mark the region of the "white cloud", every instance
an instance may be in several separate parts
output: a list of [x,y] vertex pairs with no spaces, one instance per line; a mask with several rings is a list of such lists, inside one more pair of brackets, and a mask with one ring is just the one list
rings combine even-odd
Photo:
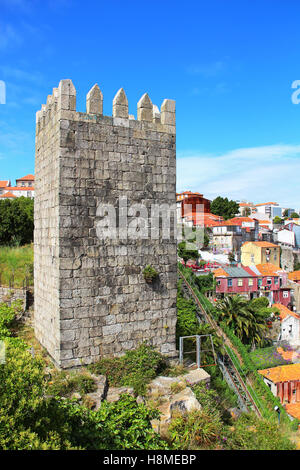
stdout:
[[300,145],[289,145],[279,144],[267,146],[236,149],[219,155],[213,154],[209,155],[198,153],[179,153],[177,161],[177,187],[178,191],[190,189],[201,192],[207,197],[213,199],[219,195],[233,199],[246,199],[255,202],[277,201],[280,205],[300,208]]

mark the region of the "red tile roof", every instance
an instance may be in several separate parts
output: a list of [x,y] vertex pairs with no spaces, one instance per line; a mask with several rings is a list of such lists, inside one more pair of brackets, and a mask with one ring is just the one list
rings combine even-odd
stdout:
[[263,248],[264,247],[268,248],[271,247],[277,247],[279,246],[272,243],[264,241],[246,241],[248,242],[244,242],[244,245],[243,243],[242,247],[250,243]]
[[0,195],[0,198],[15,198],[18,197],[13,194],[14,193],[9,192],[5,192],[7,193]]
[[5,189],[9,190],[20,191],[30,191],[34,190],[34,187],[30,186],[26,187],[25,186],[23,187],[19,187],[15,186],[17,187],[6,187]]
[[10,181],[8,180],[2,180],[4,181],[0,181],[0,188],[5,188],[9,185]]
[[280,312],[279,315],[281,321],[287,317],[288,316],[292,316],[297,319],[300,320],[300,316],[295,313],[287,308],[287,307],[279,303],[275,303],[277,304],[273,304],[272,307],[276,307],[279,311]]
[[300,281],[300,270],[296,271],[294,271],[289,273],[288,276],[289,279],[293,281]]
[[292,380],[300,380],[300,362],[295,364],[285,365],[267,369],[257,371],[266,378],[270,380],[274,383],[285,382]]
[[255,207],[269,205],[277,205],[277,203],[275,202],[269,202],[265,203],[260,203],[255,205]]
[[30,181],[35,179],[34,175],[29,174],[21,178],[15,180],[18,181]]
[[295,418],[300,420],[300,404],[299,402],[297,403],[289,403],[285,405],[285,408],[287,413]]

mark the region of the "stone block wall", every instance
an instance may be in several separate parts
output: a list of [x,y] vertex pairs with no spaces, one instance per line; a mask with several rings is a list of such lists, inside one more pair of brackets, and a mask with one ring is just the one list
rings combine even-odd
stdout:
[[[134,348],[143,341],[147,341],[163,353],[171,356],[175,354],[176,301],[177,262],[176,241],[173,227],[168,238],[163,238],[161,227],[156,233],[151,221],[138,233],[139,228],[135,228],[141,209],[133,205],[142,203],[149,213],[154,204],[172,206],[176,209],[176,166],[175,101],[164,100],[160,112],[145,93],[138,103],[137,120],[128,114],[128,100],[122,88],[113,99],[113,117],[103,116],[103,96],[97,84],[87,94],[86,113],[76,112],[76,91],[71,80],[62,80],[37,115],[36,138],[35,221],[34,245],[35,273],[35,330],[37,338],[48,351],[57,365],[63,369],[93,362],[104,356],[119,354]],[[109,233],[104,236],[101,227],[108,212],[102,209],[106,204],[116,209],[116,238]],[[159,274],[159,279],[151,284],[146,283],[142,271],[150,263]],[[127,218],[126,228],[120,231],[118,225]],[[128,237],[127,226],[132,233]],[[127,202],[128,210],[123,206]]]

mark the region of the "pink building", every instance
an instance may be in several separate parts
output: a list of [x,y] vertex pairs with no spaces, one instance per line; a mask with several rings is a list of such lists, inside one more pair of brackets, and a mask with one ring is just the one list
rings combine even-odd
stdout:
[[268,263],[249,267],[227,267],[220,268],[214,271],[214,276],[216,280],[216,294],[219,298],[229,294],[239,294],[244,296],[249,299],[264,296],[268,298],[270,305],[274,303],[280,303],[291,309],[292,308],[290,291],[292,289],[286,285],[287,281],[287,273],[276,266]]

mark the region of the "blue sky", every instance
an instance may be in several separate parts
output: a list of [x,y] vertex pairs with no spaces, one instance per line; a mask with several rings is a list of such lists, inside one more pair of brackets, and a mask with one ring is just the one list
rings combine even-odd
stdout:
[[292,104],[292,83],[300,78],[300,3],[296,0],[208,0],[204,1],[134,0],[79,1],[71,0],[0,0],[0,79],[6,83],[6,104],[0,104],[0,179],[16,178],[34,172],[34,149],[35,113],[62,78],[71,78],[77,90],[77,110],[85,112],[85,96],[94,83],[98,83],[104,95],[104,114],[112,115],[112,98],[121,86],[125,89],[129,102],[129,111],[136,116],[136,103],[144,92],[148,92],[152,102],[160,106],[164,98],[175,99],[177,108],[177,155],[178,163],[177,180],[178,190],[190,189],[199,191],[211,199],[219,195],[256,202],[277,201],[285,207],[300,208],[299,182],[300,178],[300,104]]

